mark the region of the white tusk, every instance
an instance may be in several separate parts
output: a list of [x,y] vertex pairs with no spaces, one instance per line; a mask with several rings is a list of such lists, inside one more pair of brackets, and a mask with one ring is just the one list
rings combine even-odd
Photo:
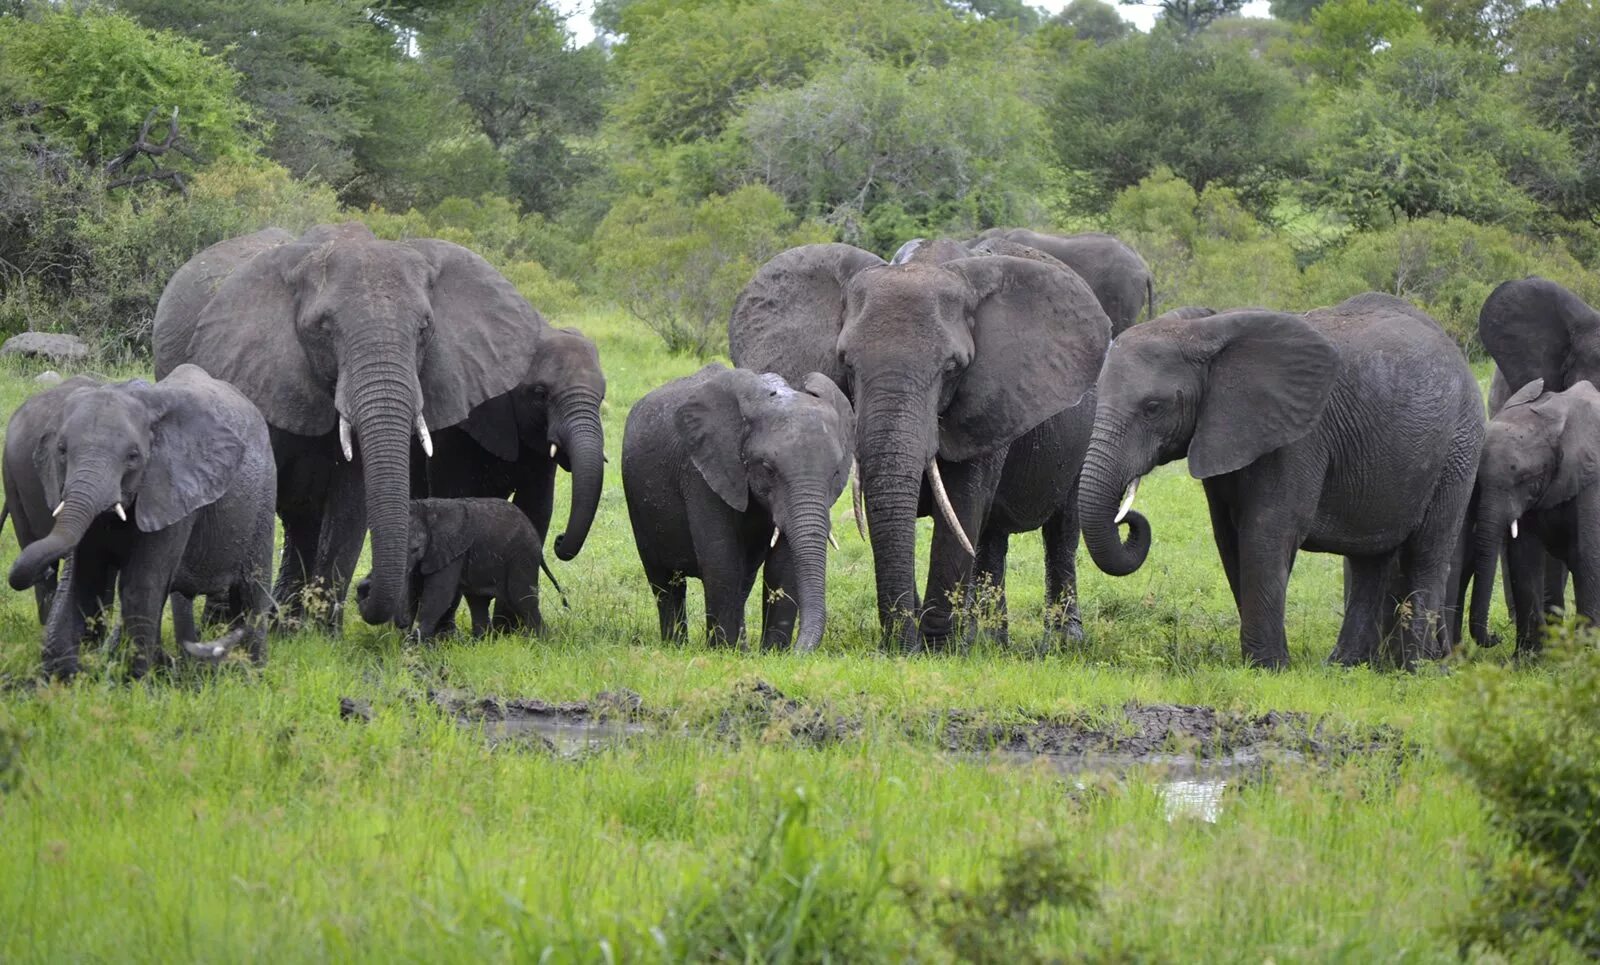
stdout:
[[416,431],[425,456],[431,458],[433,455],[433,447],[428,429],[423,415],[419,412],[416,418]]
[[831,547],[835,550],[840,550],[840,545],[835,535],[831,531],[828,535],[828,541]]
[[1510,526],[1510,535],[1512,540],[1517,539],[1519,534],[1518,521],[1513,519]]
[[556,457],[558,451],[558,447],[556,443],[551,443],[549,453],[549,457],[553,459]]
[[122,503],[116,503],[114,508],[116,513],[120,520],[126,522],[127,518]]
[[341,413],[338,423],[339,441],[345,462],[353,462],[352,427],[348,420]]
[[64,508],[64,500],[59,502],[52,512],[52,517],[58,517]]
[[1122,502],[1114,519],[1114,524],[1120,524],[1125,518],[1132,507],[1140,481],[1137,477],[1128,487]]
[[937,466],[937,461],[935,457],[929,461],[927,471],[935,499],[947,522],[952,528],[962,548],[970,555],[975,557],[975,552],[969,539],[958,519],[950,502]]
[[864,540],[867,538],[866,522],[864,512],[864,505],[860,488],[857,464],[853,460],[850,471],[850,485],[852,496],[852,504],[855,521],[859,536]]
[[769,544],[769,549],[775,547],[779,540],[781,534],[779,529],[775,526]]

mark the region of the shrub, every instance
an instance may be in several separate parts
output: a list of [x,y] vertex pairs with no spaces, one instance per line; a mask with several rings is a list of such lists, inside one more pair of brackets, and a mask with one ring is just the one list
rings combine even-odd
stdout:
[[707,357],[725,349],[727,322],[734,298],[760,265],[779,252],[796,245],[829,240],[827,229],[810,221],[796,224],[780,198],[764,187],[751,185],[724,196],[714,195],[691,207],[669,192],[623,199],[616,204],[597,229],[593,243],[601,283],[627,310],[658,334],[671,351]]
[[1600,712],[1600,634],[1568,628],[1553,629],[1546,651],[1547,673],[1529,674],[1507,666],[1476,666],[1468,672],[1465,691],[1446,735],[1446,745],[1457,765],[1478,787],[1493,822],[1510,835],[1516,851],[1493,868],[1470,921],[1462,923],[1463,952],[1476,945],[1547,961],[1562,942],[1586,957],[1600,956]]

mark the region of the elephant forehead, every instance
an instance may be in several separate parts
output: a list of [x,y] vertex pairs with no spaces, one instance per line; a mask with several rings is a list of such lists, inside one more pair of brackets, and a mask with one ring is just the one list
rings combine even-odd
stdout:
[[429,263],[417,252],[403,245],[387,242],[360,244],[329,242],[320,248],[307,279],[314,292],[337,291],[342,295],[355,293],[372,298],[391,298],[402,294],[416,296],[425,292],[430,271]]
[[82,390],[67,401],[62,424],[68,435],[80,436],[93,431],[108,431],[128,432],[135,426],[131,408],[133,401],[126,395],[110,387]]

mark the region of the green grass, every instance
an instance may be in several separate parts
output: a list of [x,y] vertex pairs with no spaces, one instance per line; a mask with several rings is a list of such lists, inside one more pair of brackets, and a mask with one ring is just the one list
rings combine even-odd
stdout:
[[[877,652],[870,551],[855,535],[845,500],[834,511],[842,546],[830,567],[830,635],[821,652],[803,658],[663,645],[633,547],[615,459],[628,406],[650,388],[699,366],[658,352],[650,334],[616,313],[566,318],[598,339],[610,386],[606,414],[611,465],[600,518],[580,559],[556,566],[573,608],[546,599],[547,638],[455,642],[422,651],[355,621],[338,640],[307,634],[275,640],[267,667],[184,668],[158,680],[128,684],[105,655],[92,654],[75,683],[32,688],[40,639],[31,594],[6,594],[0,609],[0,960],[81,959],[658,960],[723,948],[729,958],[804,958],[828,947],[860,956],[944,960],[953,955],[901,891],[982,891],[1037,844],[1090,884],[1096,900],[973,925],[1046,957],[1165,960],[1445,960],[1457,955],[1450,928],[1478,891],[1480,861],[1504,851],[1473,793],[1434,748],[1461,694],[1450,666],[1404,675],[1324,667],[1340,618],[1340,561],[1303,553],[1288,595],[1293,669],[1266,674],[1241,667],[1234,610],[1217,562],[1200,487],[1177,465],[1158,470],[1140,490],[1156,539],[1146,567],[1123,580],[1104,577],[1083,557],[1080,580],[1088,642],[1040,659],[1022,651],[1042,633],[1042,550],[1035,535],[1015,539],[1008,572],[1015,652],[984,644],[961,656],[892,659]],[[950,709],[1003,719],[1113,710],[1128,701],[1194,703],[1241,711],[1302,710],[1334,729],[1395,728],[1415,750],[1314,765],[1282,765],[1228,788],[1217,823],[1166,818],[1157,768],[1089,777],[1083,789],[1053,768],[941,753],[909,725]],[[842,740],[814,748],[754,730],[739,740],[679,727],[574,759],[488,743],[425,700],[429,687],[565,701],[627,687],[676,721],[706,723],[753,679],[863,722]],[[35,387],[26,371],[0,375],[0,406],[9,411]],[[371,701],[371,723],[340,720],[341,696]],[[1470,651],[1456,660],[1504,659],[1504,654]],[[6,536],[0,566],[16,554]]]

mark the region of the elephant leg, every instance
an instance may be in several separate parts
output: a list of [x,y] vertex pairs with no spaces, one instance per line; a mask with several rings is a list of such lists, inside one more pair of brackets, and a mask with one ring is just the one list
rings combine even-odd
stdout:
[[973,576],[968,586],[966,595],[969,613],[993,614],[992,625],[986,626],[986,633],[1001,646],[1009,645],[1008,611],[1005,590],[1006,564],[1009,546],[1009,533],[1003,532],[999,526],[989,526],[978,541]]
[[98,612],[99,591],[108,567],[103,560],[88,558],[79,551],[67,555],[62,567],[62,574],[45,627],[42,655],[43,671],[48,677],[68,678],[78,671],[80,645],[85,633],[88,618]]
[[446,613],[452,613],[459,599],[460,582],[465,562],[460,558],[431,574],[424,576],[419,597],[415,624],[423,639],[429,639],[443,632],[454,631],[455,623],[446,624],[442,621]]
[[516,573],[506,588],[506,593],[496,603],[497,615],[502,609],[509,614],[512,631],[532,633],[535,637],[543,635],[544,629],[539,603],[539,572],[535,563],[531,573]]
[[133,659],[132,672],[135,677],[143,676],[152,669],[167,662],[161,643],[161,623],[163,611],[171,589],[174,571],[188,537],[188,527],[182,525],[145,535],[120,573],[119,586],[122,631],[125,643],[132,648]]
[[338,635],[342,630],[344,604],[351,579],[360,556],[366,534],[366,499],[363,472],[359,462],[343,464],[334,470],[323,510],[312,578],[325,596],[319,603],[315,616],[322,629],[331,635]]
[[[491,598],[482,596],[468,595],[466,599],[471,619],[471,636],[475,639],[480,639],[487,635],[491,629],[490,608]],[[496,620],[501,619],[498,609],[495,615]]]
[[51,567],[44,577],[34,587],[34,593],[36,601],[36,609],[39,622],[42,626],[48,621],[53,601],[59,582],[59,563],[57,567]]
[[1508,542],[1506,563],[1511,585],[1514,621],[1516,626],[1516,648],[1518,653],[1533,653],[1541,649],[1545,614],[1543,604],[1546,583],[1544,569],[1547,558],[1545,548],[1531,531],[1532,526],[1525,526],[1522,537]]
[[1568,570],[1565,562],[1552,554],[1546,554],[1542,603],[1543,612],[1548,616],[1556,616],[1565,609]]
[[1237,607],[1242,608],[1240,576],[1240,553],[1239,536],[1229,504],[1211,492],[1211,482],[1207,480],[1208,509],[1213,529],[1214,540],[1229,587]]
[[1271,669],[1284,669],[1290,663],[1284,622],[1287,585],[1299,541],[1298,535],[1273,520],[1251,519],[1250,514],[1240,513],[1248,522],[1239,534],[1240,631],[1242,656],[1249,665]]
[[741,579],[728,580],[708,576],[702,578],[706,601],[706,621],[708,645],[738,646],[743,639],[745,607],[756,576],[753,572]]
[[[966,598],[966,585],[972,578],[975,559],[963,547],[941,512],[935,508],[933,538],[921,622],[921,644],[930,651],[945,650],[954,631],[955,603]],[[1002,448],[964,463],[939,461],[939,468],[951,505],[968,539],[981,538],[987,515],[997,490],[1007,451]]]
[[557,466],[553,460],[547,459],[525,477],[519,479],[512,502],[531,521],[543,544],[549,542],[549,527],[553,512],[553,504]]
[[686,581],[681,575],[669,574],[650,574],[647,579],[657,606],[660,632],[663,641],[680,642],[687,638],[686,601]]
[[[194,617],[194,598],[181,593],[173,592],[168,601],[171,612],[175,638],[178,643],[195,643],[201,639]],[[207,610],[212,601],[208,597]]]
[[1345,610],[1336,646],[1328,658],[1329,663],[1351,666],[1370,661],[1377,652],[1382,630],[1381,610],[1384,605],[1390,567],[1394,559],[1394,554],[1346,558],[1345,577]]
[[771,549],[763,566],[762,609],[762,626],[761,635],[762,647],[769,650],[786,649],[790,646],[798,613],[798,602],[795,595],[796,582],[793,572],[793,561],[787,539],[780,539],[779,543]]
[[284,513],[282,517],[283,527],[283,547],[280,558],[278,573],[273,591],[274,601],[281,615],[293,625],[306,617],[305,587],[315,562],[320,535],[320,522],[310,515]]
[[1080,533],[1076,512],[1076,494],[1069,505],[1074,509],[1063,509],[1047,519],[1043,529],[1045,553],[1046,597],[1046,629],[1069,642],[1081,642],[1084,638],[1077,586],[1076,562]]

